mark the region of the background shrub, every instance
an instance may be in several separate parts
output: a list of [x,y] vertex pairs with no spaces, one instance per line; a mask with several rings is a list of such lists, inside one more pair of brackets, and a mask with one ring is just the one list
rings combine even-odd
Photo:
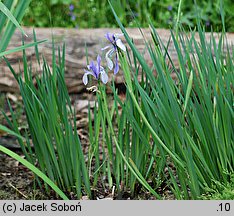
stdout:
[[[41,1],[33,0],[32,1],[23,22],[23,24],[27,26],[46,27],[51,26],[64,27],[89,28],[112,27],[117,27],[115,22],[113,22],[114,18],[109,6],[107,0],[81,0],[77,1],[73,0],[39,0]],[[142,27],[148,27],[147,17],[149,16],[153,21],[154,27],[167,28],[173,25],[176,19],[179,1],[167,0],[163,1],[155,0],[112,0],[116,12],[120,15],[121,22],[127,27],[135,27],[136,25],[133,20],[132,13],[137,17]],[[197,7],[194,3],[194,0],[187,0],[186,4],[182,4],[182,10],[181,23],[188,25],[192,27],[196,26],[196,6],[201,16],[201,18],[206,26],[206,30],[210,31],[212,26],[215,31],[221,31],[220,4],[220,0],[210,0],[206,1],[202,0],[197,0]],[[233,15],[234,5],[231,0],[223,0],[223,6],[225,17],[226,30],[231,32],[234,31]],[[48,14],[51,14],[52,20],[48,19]],[[132,12],[129,10],[131,8]]]

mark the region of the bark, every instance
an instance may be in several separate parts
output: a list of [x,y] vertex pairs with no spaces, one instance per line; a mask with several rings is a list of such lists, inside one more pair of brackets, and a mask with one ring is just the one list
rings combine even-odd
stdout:
[[[55,28],[51,29],[47,28],[37,28],[35,29],[38,40],[48,39],[48,42],[39,45],[39,52],[44,55],[50,66],[52,61],[52,43],[51,36],[53,33],[56,47],[62,45],[65,41],[66,47],[66,69],[65,74],[67,86],[70,93],[81,93],[85,88],[82,82],[82,76],[84,72],[84,68],[86,67],[86,51],[85,47],[87,47],[87,53],[90,60],[95,59],[98,53],[101,53],[101,48],[105,46],[107,41],[104,37],[105,32],[121,33],[119,29],[84,29],[80,30],[72,29]],[[19,92],[18,86],[14,78],[9,69],[3,60],[0,61],[0,92]],[[147,54],[145,44],[142,35],[138,29],[132,28],[134,29],[127,29],[127,31],[132,38],[136,46],[143,54],[149,65],[152,65],[149,54]],[[22,59],[22,52],[18,52],[13,54],[7,55],[7,57],[12,66],[17,73],[23,70]],[[40,72],[33,47],[26,50],[28,60],[32,60],[32,67],[35,75]],[[16,31],[8,48],[9,49],[22,45],[22,36],[20,32]],[[170,37],[170,30],[156,29],[165,47]],[[178,66],[177,55],[171,39],[168,47],[168,51],[175,65]],[[24,38],[26,43],[33,42],[33,28],[25,28],[28,37]],[[115,83],[123,83],[123,78],[121,70],[115,78]],[[228,33],[227,36],[228,44],[234,44],[234,33]],[[144,35],[147,40],[151,41],[150,29],[143,29]],[[211,34],[206,33],[207,40]],[[216,42],[218,39],[218,34],[215,34]],[[198,34],[196,34],[196,38],[198,41]]]

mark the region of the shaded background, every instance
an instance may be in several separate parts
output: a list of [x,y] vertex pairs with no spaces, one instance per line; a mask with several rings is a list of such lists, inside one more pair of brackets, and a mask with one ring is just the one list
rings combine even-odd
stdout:
[[[52,26],[57,27],[82,28],[90,28],[113,27],[117,26],[115,22],[113,22],[114,18],[107,0],[32,0],[30,5],[23,20],[23,25],[27,26],[44,27],[48,27]],[[161,28],[170,28],[174,23],[176,19],[178,6],[179,1],[169,0],[112,0],[113,5],[123,24],[127,27],[135,27],[137,26],[133,18],[133,13],[139,22],[141,27],[148,27],[148,17],[150,17],[156,27]],[[220,0],[196,0],[197,4],[195,6],[194,0],[184,0],[182,3],[182,10],[181,23],[188,28],[188,26],[193,27],[196,25],[196,13],[199,12],[204,25],[206,27],[206,31],[211,31],[211,25],[214,31],[219,31],[222,29],[222,25],[220,15]],[[233,0],[223,0],[223,5],[225,20],[226,31],[234,32],[234,5]],[[129,11],[131,7],[132,13]],[[47,18],[51,15],[51,19]]]

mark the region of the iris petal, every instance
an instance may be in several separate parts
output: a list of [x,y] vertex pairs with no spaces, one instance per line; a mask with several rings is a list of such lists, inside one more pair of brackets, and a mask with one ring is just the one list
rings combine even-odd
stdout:
[[98,77],[100,72],[101,62],[101,58],[98,54],[97,59],[97,64],[96,69],[97,67],[96,75],[97,73],[97,79]]
[[113,64],[112,60],[108,57],[106,57],[107,65],[110,70],[114,69],[113,68]]
[[115,38],[117,38],[124,35],[123,33],[118,33],[114,34]]
[[116,45],[122,50],[125,52],[126,51],[126,47],[125,46],[122,42],[121,39],[117,39],[116,41]]
[[111,56],[114,50],[112,49],[110,50],[106,53],[105,59],[106,58],[108,68],[111,70],[113,69],[113,65],[114,66],[112,61],[109,56]]
[[101,79],[101,80],[105,85],[108,81],[108,77],[107,73],[103,70],[102,70],[100,75]]
[[86,72],[83,76],[83,80],[82,78],[84,85],[87,85],[88,81],[88,78]]
[[112,43],[114,42],[112,38],[113,38],[113,34],[112,34],[108,32],[108,33],[105,34],[105,36],[107,39],[108,40]]
[[85,74],[83,75],[83,79],[82,80],[85,86],[86,84],[87,86],[88,80],[88,75],[91,75],[95,77],[96,78],[94,73],[90,71],[85,70]]
[[109,44],[108,46],[106,46],[103,48],[100,49],[103,51],[111,47]]
[[97,80],[99,75],[99,71],[98,66],[97,68],[93,61],[90,63],[90,69],[92,72],[93,75]]
[[97,62],[99,68],[101,63],[101,58],[99,54],[97,57]]

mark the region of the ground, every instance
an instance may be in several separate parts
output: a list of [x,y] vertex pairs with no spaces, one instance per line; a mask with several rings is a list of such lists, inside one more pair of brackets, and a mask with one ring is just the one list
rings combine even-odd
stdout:
[[[60,199],[51,191],[49,195],[43,189],[39,189],[34,176],[33,173],[24,166],[15,160],[8,156],[0,152],[0,199],[34,199],[38,200],[45,199]],[[88,114],[87,113],[88,99],[91,103],[91,108],[94,104],[93,98],[92,94],[86,92],[81,95],[71,95],[71,100],[73,104],[78,109],[77,120],[78,130],[81,142],[85,153],[89,152],[88,151],[88,137],[87,118]],[[128,190],[117,194],[112,192],[113,188],[108,190],[108,184],[104,189],[101,183],[97,183],[97,187],[93,188],[92,193],[93,196],[92,199],[126,199],[155,199],[150,193],[146,191],[141,187],[137,187],[136,192],[133,197]],[[24,157],[17,142],[15,138],[6,134],[0,134],[0,144],[9,148],[18,154]],[[10,96],[11,103],[14,109],[18,114],[22,125],[26,125],[25,122],[25,118],[22,107],[22,102],[20,96],[16,94]],[[158,192],[163,193],[166,199],[173,199],[172,193],[166,188],[160,188]],[[7,107],[6,102],[2,94],[1,105],[4,107],[7,114],[10,118],[10,113]],[[76,199],[76,195],[69,193],[71,194],[66,194],[72,199]],[[2,115],[0,117],[1,122],[6,123]],[[81,199],[88,199],[85,195]],[[124,92],[122,92],[122,97],[124,97]]]
[[[49,195],[44,191],[38,188],[33,173],[24,166],[13,159],[4,154],[0,153],[0,198],[1,200],[5,199],[9,200],[9,199],[13,200],[20,199],[30,199],[37,200],[60,199],[52,191]],[[156,199],[146,191],[139,189],[139,195],[135,197],[131,197],[130,193],[126,191],[121,193],[117,195],[117,194],[113,196],[111,190],[104,190],[100,183],[92,192],[93,194],[93,199],[152,199]],[[69,194],[70,199],[76,199],[76,196],[73,194]],[[14,151],[19,154],[23,157],[22,152],[18,150]],[[169,199],[171,195],[169,191],[167,191],[168,195]],[[83,195],[82,199],[87,199],[87,197]]]

